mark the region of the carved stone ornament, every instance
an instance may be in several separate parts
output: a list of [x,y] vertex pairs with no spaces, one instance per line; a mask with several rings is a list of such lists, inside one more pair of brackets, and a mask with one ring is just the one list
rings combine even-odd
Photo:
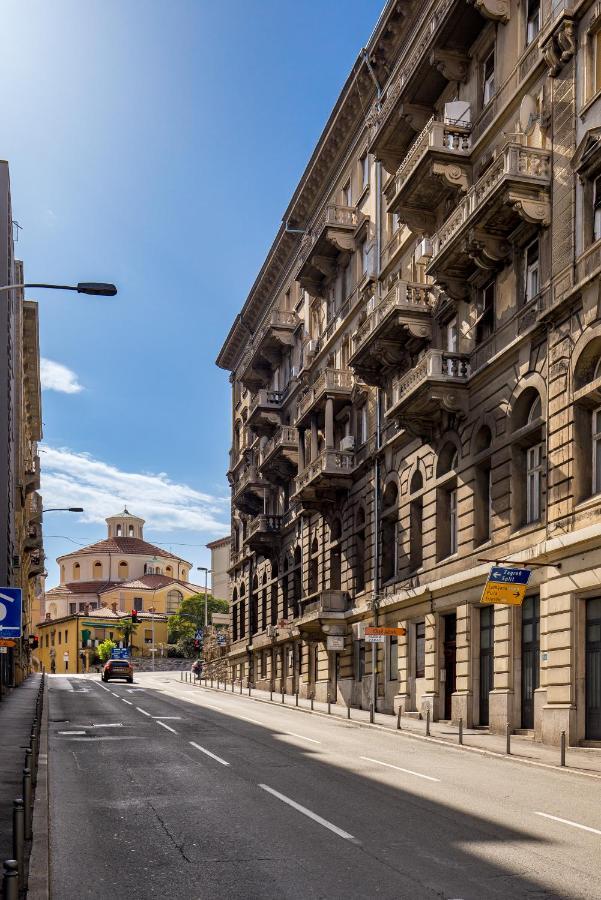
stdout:
[[549,73],[551,77],[556,77],[559,73],[564,65],[571,60],[576,51],[576,28],[573,20],[569,18],[563,18],[557,27],[547,40],[542,47],[542,55],[549,69]]
[[407,123],[416,133],[420,133],[432,117],[433,112],[432,108],[414,104],[404,103],[399,106],[399,118],[404,119]]
[[509,254],[510,250],[510,245],[505,241],[499,238],[481,235],[472,234],[466,239],[465,246],[466,251],[478,267],[484,270],[496,269]]
[[507,201],[520,216],[525,221],[531,224],[546,226],[550,225],[551,207],[549,199],[545,197],[537,199],[522,197],[512,192],[509,192]]
[[465,280],[459,277],[441,273],[436,275],[436,282],[447,296],[454,300],[463,300],[468,298],[469,294],[469,288]]
[[474,6],[485,18],[506,24],[509,20],[510,16],[510,4],[509,0],[472,0]]
[[438,49],[434,49],[430,55],[430,64],[436,68],[448,82],[466,82],[469,69],[469,58],[463,54],[453,51]]
[[458,188],[466,193],[469,188],[469,177],[467,172],[460,166],[454,163],[444,163],[434,162],[432,165],[432,173],[443,178],[450,186]]
[[420,208],[408,207],[399,207],[397,211],[400,222],[404,223],[416,236],[430,235],[434,233],[435,229],[435,217],[434,213]]

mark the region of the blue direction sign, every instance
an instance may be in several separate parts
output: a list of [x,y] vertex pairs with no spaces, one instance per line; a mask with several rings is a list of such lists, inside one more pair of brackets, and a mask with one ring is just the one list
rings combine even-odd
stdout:
[[195,640],[203,640],[204,632],[203,628],[198,628],[195,633]]
[[521,605],[525,595],[527,586],[531,573],[529,569],[511,567],[493,566],[490,571],[489,576],[484,588],[481,600],[482,603],[490,603],[514,605]]
[[21,588],[9,587],[0,587],[0,637],[5,638],[17,638],[22,636],[22,592]]
[[120,659],[129,660],[130,652],[129,648],[113,648],[111,651],[111,659]]

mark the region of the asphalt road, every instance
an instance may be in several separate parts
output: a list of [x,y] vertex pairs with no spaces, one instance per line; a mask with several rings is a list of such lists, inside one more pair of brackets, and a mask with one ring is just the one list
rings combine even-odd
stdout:
[[105,687],[97,677],[50,677],[49,741],[51,883],[53,900],[166,898],[368,898],[477,900],[601,898],[601,780],[490,758],[300,712],[180,683],[175,674],[138,675],[134,686],[116,681]]

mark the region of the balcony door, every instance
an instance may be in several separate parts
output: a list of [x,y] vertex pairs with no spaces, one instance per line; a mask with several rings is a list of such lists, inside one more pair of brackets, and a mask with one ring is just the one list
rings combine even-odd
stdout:
[[586,664],[585,668],[586,692],[586,728],[585,735],[588,740],[601,740],[601,598],[587,600],[586,607]]
[[522,608],[522,667],[521,690],[521,718],[522,728],[532,729],[534,725],[534,692],[539,687],[540,679],[540,598],[536,596],[525,597]]

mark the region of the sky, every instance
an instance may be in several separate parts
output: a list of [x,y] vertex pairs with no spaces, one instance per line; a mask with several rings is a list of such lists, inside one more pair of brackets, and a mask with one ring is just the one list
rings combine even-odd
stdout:
[[230,388],[227,375],[213,363],[274,238],[291,195],[359,51],[367,41],[381,11],[382,0],[102,0],[3,0],[0,69],[3,92],[0,157],[9,160],[14,221],[19,223],[16,256],[24,260],[26,281],[64,284],[95,280],[115,282],[120,293],[111,299],[51,291],[28,291],[27,298],[39,300],[43,393],[42,493],[45,507],[82,506],[84,514],[50,513],[43,517],[49,588],[59,582],[55,557],[106,536],[104,518],[124,507],[146,519],[145,538],[200,566],[211,564],[206,543],[229,532],[229,489],[226,477],[230,439]]

